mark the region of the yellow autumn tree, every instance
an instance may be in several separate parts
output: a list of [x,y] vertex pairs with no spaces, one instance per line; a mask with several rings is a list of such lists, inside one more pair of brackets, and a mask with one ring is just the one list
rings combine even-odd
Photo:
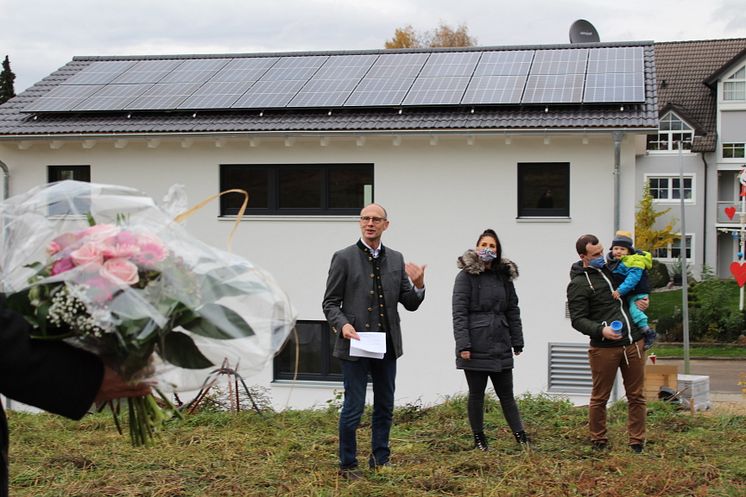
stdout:
[[395,29],[394,35],[391,39],[386,41],[384,46],[388,49],[405,48],[420,48],[429,47],[433,48],[448,47],[468,47],[476,45],[476,39],[469,35],[467,26],[462,24],[455,28],[453,28],[442,21],[439,26],[433,30],[419,33],[410,25]]
[[634,244],[636,248],[653,253],[657,249],[664,248],[681,238],[673,231],[676,221],[672,219],[661,229],[655,229],[656,220],[670,211],[670,208],[664,210],[658,211],[654,208],[654,200],[650,192],[649,185],[645,184],[643,191],[643,196],[639,203],[635,218],[635,240]]
[[420,48],[422,46],[414,29],[411,25],[404,26],[406,27],[396,29],[393,38],[385,42],[385,49],[408,48]]
[[459,25],[455,30],[445,23],[441,22],[439,26],[434,30],[429,38],[428,46],[433,48],[448,47],[470,47],[476,45],[476,39],[470,36],[468,32],[468,27],[464,24]]

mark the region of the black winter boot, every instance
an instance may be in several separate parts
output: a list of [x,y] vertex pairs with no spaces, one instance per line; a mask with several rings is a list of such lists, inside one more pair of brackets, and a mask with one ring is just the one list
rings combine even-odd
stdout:
[[528,447],[531,440],[530,439],[524,430],[518,432],[514,432],[514,436],[516,440],[521,446]]
[[486,437],[484,432],[474,433],[474,440],[475,444],[474,448],[483,451],[488,451],[488,445]]

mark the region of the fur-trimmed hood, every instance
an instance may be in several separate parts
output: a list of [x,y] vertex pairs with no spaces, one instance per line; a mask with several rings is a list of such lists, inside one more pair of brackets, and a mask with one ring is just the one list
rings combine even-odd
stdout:
[[[485,271],[485,263],[479,257],[475,250],[470,249],[457,259],[457,267],[464,270],[470,274],[479,274]],[[516,264],[512,261],[506,258],[502,258],[499,264],[493,264],[493,269],[497,272],[507,277],[510,281],[514,280],[520,275]]]

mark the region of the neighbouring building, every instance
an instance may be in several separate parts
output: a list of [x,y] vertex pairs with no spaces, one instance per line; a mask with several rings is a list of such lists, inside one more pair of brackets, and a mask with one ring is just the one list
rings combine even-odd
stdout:
[[[637,157],[637,201],[641,199],[642,185],[648,184],[658,210],[671,208],[670,212],[658,220],[661,225],[674,217],[680,234],[681,196],[683,190],[686,239],[685,256],[695,276],[699,275],[705,264],[721,278],[731,277],[729,266],[740,250],[734,230],[740,230],[740,216],[726,213],[728,207],[742,211],[738,174],[746,164],[744,153],[746,145],[746,38],[655,43],[658,106],[660,121],[658,134],[648,135],[646,150]],[[679,259],[681,251],[680,244],[676,243],[653,255],[670,265]],[[679,142],[682,146],[682,154],[678,153]],[[683,170],[683,186],[680,177]]]

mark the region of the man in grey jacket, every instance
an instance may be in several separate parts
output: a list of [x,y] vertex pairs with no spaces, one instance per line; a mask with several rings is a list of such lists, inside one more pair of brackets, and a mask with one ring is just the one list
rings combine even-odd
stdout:
[[[372,422],[372,453],[369,459],[369,466],[374,469],[389,464],[389,435],[393,417],[396,359],[402,355],[402,339],[397,304],[402,303],[407,310],[415,311],[424,299],[424,266],[404,262],[402,254],[381,244],[381,236],[389,225],[385,209],[377,204],[370,204],[361,210],[360,219],[361,238],[357,243],[334,253],[331,261],[323,304],[324,313],[336,337],[333,355],[340,359],[344,380],[345,395],[339,423],[339,443],[340,475],[350,479],[359,478],[357,455],[356,431],[364,410],[368,374],[372,379],[374,396]],[[360,340],[358,332],[386,332],[386,353],[382,359],[350,356],[350,340]]]

